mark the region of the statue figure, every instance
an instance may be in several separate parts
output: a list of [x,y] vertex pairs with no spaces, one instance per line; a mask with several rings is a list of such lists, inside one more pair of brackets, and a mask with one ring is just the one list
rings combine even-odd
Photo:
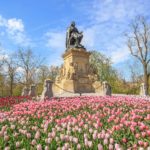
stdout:
[[68,72],[67,79],[74,80],[77,78],[76,74],[75,65],[74,67],[75,64],[74,63],[70,63],[70,67]]
[[80,44],[83,37],[83,36],[82,32],[79,32],[77,28],[75,26],[75,22],[73,21],[67,31],[66,40],[66,47],[67,49],[71,47],[82,48],[84,48],[83,45]]

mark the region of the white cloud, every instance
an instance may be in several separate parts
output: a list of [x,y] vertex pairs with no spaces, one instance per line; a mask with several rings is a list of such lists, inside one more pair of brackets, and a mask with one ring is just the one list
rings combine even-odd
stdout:
[[111,58],[113,63],[115,64],[123,62],[129,59],[130,54],[128,49],[126,47],[122,48],[124,47],[117,49],[113,51],[112,52],[110,55]]
[[[25,32],[23,21],[21,19],[13,18],[7,19],[3,17],[0,14],[0,27],[3,27],[5,32],[10,39],[16,44],[20,46],[28,46],[32,45],[32,42],[31,41],[27,36]],[[4,32],[3,33],[4,35]]]
[[126,46],[125,41],[124,32],[128,30],[129,25],[130,21],[136,17],[137,15],[141,15],[145,16],[149,15],[149,0],[141,1],[143,0],[132,0],[134,1],[128,0],[125,1],[121,0],[93,0],[88,3],[88,6],[86,2],[81,4],[80,10],[82,10],[82,12],[85,12],[89,21],[87,24],[91,24],[91,26],[86,27],[86,23],[83,29],[84,33],[83,43],[84,43],[87,48],[92,48],[96,50],[100,50],[106,55],[112,58],[113,63],[116,64],[127,61],[129,59],[130,55],[129,51]]
[[4,19],[0,14],[0,26],[6,26],[7,22],[6,19]]
[[[88,16],[89,14],[94,23],[96,20],[97,24],[98,22],[111,21],[124,21],[126,19],[132,19],[136,16],[141,14],[146,15],[148,15],[148,11],[149,9],[147,5],[149,4],[149,1],[147,0],[143,1],[139,0],[125,0],[127,1],[119,0],[95,0],[92,2],[92,6],[89,6],[91,7],[87,9],[88,11]],[[89,9],[92,7],[94,9]]]
[[0,45],[0,61],[4,59],[7,59],[8,57],[8,55],[3,52],[7,51],[3,48],[5,47],[2,47],[1,43]]
[[51,48],[51,49],[55,51],[59,50],[60,51],[64,51],[65,49],[65,39],[66,35],[65,37],[65,31],[62,31],[58,32],[60,31],[54,32],[55,31],[50,31],[45,34],[47,41],[47,42],[46,46]]
[[92,26],[94,27],[86,28],[84,31],[83,45],[84,45],[88,48],[94,48],[95,44],[96,44],[96,40],[97,28],[96,26]]
[[23,32],[24,30],[24,25],[21,19],[11,18],[13,19],[8,19],[7,24],[7,26],[8,30],[13,31],[18,31]]
[[[100,51],[109,57],[111,57],[113,62],[115,65],[120,63],[125,62],[130,58],[130,54],[129,51],[126,46],[125,41],[124,32],[128,30],[128,26],[131,20],[135,18],[138,15],[148,15],[149,11],[148,7],[149,1],[150,0],[132,0],[134,1],[128,0],[125,1],[121,0],[95,0],[86,2],[82,2],[78,5],[78,9],[82,10],[81,11],[81,12],[85,12],[86,18],[89,21],[84,24],[82,24],[82,27],[78,26],[76,27],[82,30],[84,35],[82,43],[87,49],[88,50],[98,50]],[[47,38],[48,36],[47,44],[50,48],[63,52],[64,52],[65,42],[65,35],[66,31],[58,31],[56,32],[49,32]],[[73,7],[77,7],[76,5]]]

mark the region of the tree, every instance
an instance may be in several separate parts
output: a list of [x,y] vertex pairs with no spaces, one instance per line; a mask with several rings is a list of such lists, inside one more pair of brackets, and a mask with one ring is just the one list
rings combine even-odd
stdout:
[[148,82],[149,76],[148,68],[150,61],[150,27],[148,23],[146,21],[144,17],[138,17],[132,22],[131,27],[131,32],[130,34],[126,34],[127,40],[127,45],[130,51],[131,55],[135,57],[135,58],[139,60],[143,67],[143,72],[146,94],[148,94],[148,90],[149,86]]
[[57,66],[51,65],[49,69],[50,75],[49,73],[49,77],[52,78],[50,79],[54,81],[56,77],[59,73],[60,68]]
[[90,62],[90,64],[97,72],[99,80],[103,81],[107,80],[105,81],[110,81],[112,77],[113,78],[116,77],[117,73],[115,69],[112,66],[111,59],[109,58],[97,51],[91,51]]
[[0,45],[0,70],[2,70],[2,65],[3,67],[5,55],[2,53],[3,49],[1,46],[1,42]]
[[4,93],[5,89],[5,76],[2,74],[0,74],[0,97],[3,96],[4,96],[5,92]]
[[97,51],[91,51],[90,62],[91,67],[93,67],[93,68],[96,72],[98,76],[98,80],[102,81],[106,81],[110,83],[112,87],[112,90],[115,92],[117,92],[118,86],[117,88],[116,84],[117,86],[119,79],[120,81],[119,76],[117,72],[112,66],[111,59],[109,58]]
[[50,72],[48,66],[44,65],[43,64],[40,68],[39,66],[38,73],[38,80],[43,83],[44,83],[44,80],[49,77]]
[[30,84],[34,83],[35,79],[36,73],[38,69],[41,65],[43,61],[43,59],[39,58],[32,53],[34,52],[30,49],[25,50],[21,49],[20,48],[17,54],[18,60],[18,62],[19,66],[22,71],[20,72],[21,76],[21,79],[24,81],[22,82],[25,86],[29,87]]
[[15,55],[11,55],[8,59],[5,59],[5,65],[7,69],[6,74],[8,82],[9,88],[9,92],[11,97],[13,94],[13,90],[15,82],[15,79],[17,72],[18,65],[16,60],[14,56]]

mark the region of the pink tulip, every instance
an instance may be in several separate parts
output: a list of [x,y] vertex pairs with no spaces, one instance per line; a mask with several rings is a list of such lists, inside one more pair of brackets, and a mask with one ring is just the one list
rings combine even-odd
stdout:
[[52,140],[51,138],[48,138],[47,141],[48,144],[50,144]]
[[146,132],[143,132],[141,133],[143,138],[147,137],[146,136]]
[[145,145],[144,144],[144,142],[142,141],[138,141],[138,144],[141,146]]
[[109,144],[109,150],[113,150],[113,145],[111,144]]
[[93,139],[96,140],[97,138],[97,134],[94,133],[93,135]]
[[15,125],[11,125],[10,128],[14,130],[15,129]]
[[29,133],[26,134],[26,135],[29,140],[31,138],[31,134]]
[[1,138],[4,134],[3,131],[0,131],[0,136]]
[[8,146],[3,149],[5,150],[10,150],[10,146],[9,148]]
[[49,150],[49,147],[47,146],[46,145],[44,150]]
[[42,148],[41,144],[38,144],[37,146],[37,150],[42,150]]
[[104,139],[104,145],[107,145],[108,143],[108,139]]
[[115,149],[119,149],[120,148],[119,144],[116,143],[115,145]]
[[114,143],[114,139],[112,138],[110,138],[110,144],[113,144]]
[[138,133],[134,136],[138,139],[140,136],[140,134]]
[[40,132],[38,130],[35,135],[35,139],[39,139],[40,137]]
[[146,148],[147,147],[149,143],[148,142],[144,142],[144,148]]
[[146,132],[149,137],[150,135],[150,130],[147,130]]
[[73,142],[77,144],[78,142],[78,138],[73,138]]
[[89,130],[89,133],[93,133],[93,129],[91,127]]
[[37,144],[36,143],[36,140],[34,138],[31,143],[33,145]]
[[77,150],[81,150],[81,145],[79,143],[77,146]]
[[21,143],[20,142],[16,142],[16,148],[19,148]]
[[123,143],[127,143],[127,139],[125,138],[123,138],[122,141]]
[[55,137],[56,142],[60,141],[59,140],[59,137]]
[[107,132],[105,135],[105,138],[109,138],[110,136]]
[[4,141],[7,142],[8,142],[9,138],[9,136],[5,135],[4,137]]
[[150,150],[150,146],[146,149],[149,150]]
[[103,146],[100,144],[98,144],[98,150],[103,150]]
[[90,149],[93,145],[92,141],[88,141],[88,146]]

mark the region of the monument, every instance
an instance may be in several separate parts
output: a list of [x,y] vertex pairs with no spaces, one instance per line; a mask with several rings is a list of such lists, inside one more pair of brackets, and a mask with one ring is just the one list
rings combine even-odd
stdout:
[[30,87],[30,89],[28,95],[31,97],[36,97],[36,87],[33,83]]
[[146,96],[146,88],[144,83],[141,83],[140,88],[140,95],[142,96]]
[[21,96],[28,96],[29,92],[29,88],[25,86],[22,90],[22,92]]
[[52,85],[53,83],[50,79],[46,79],[44,82],[43,91],[41,96],[41,100],[45,100],[43,99],[47,98],[53,97]]
[[103,89],[102,92],[103,90],[103,95],[107,95],[111,96],[111,91],[112,93],[111,88],[111,86],[109,85],[107,81],[104,81],[102,84]]
[[63,57],[64,63],[61,68],[59,74],[56,78],[56,80],[53,85],[53,91],[54,95],[65,93],[98,93],[102,92],[103,86],[102,88],[102,83],[99,81],[98,81],[96,72],[90,64],[89,62],[89,58],[91,54],[91,53],[86,50],[86,49],[81,43],[83,37],[83,33],[78,31],[78,30],[75,25],[75,22],[72,22],[70,26],[67,31],[66,38],[66,48],[65,52],[62,57]]

